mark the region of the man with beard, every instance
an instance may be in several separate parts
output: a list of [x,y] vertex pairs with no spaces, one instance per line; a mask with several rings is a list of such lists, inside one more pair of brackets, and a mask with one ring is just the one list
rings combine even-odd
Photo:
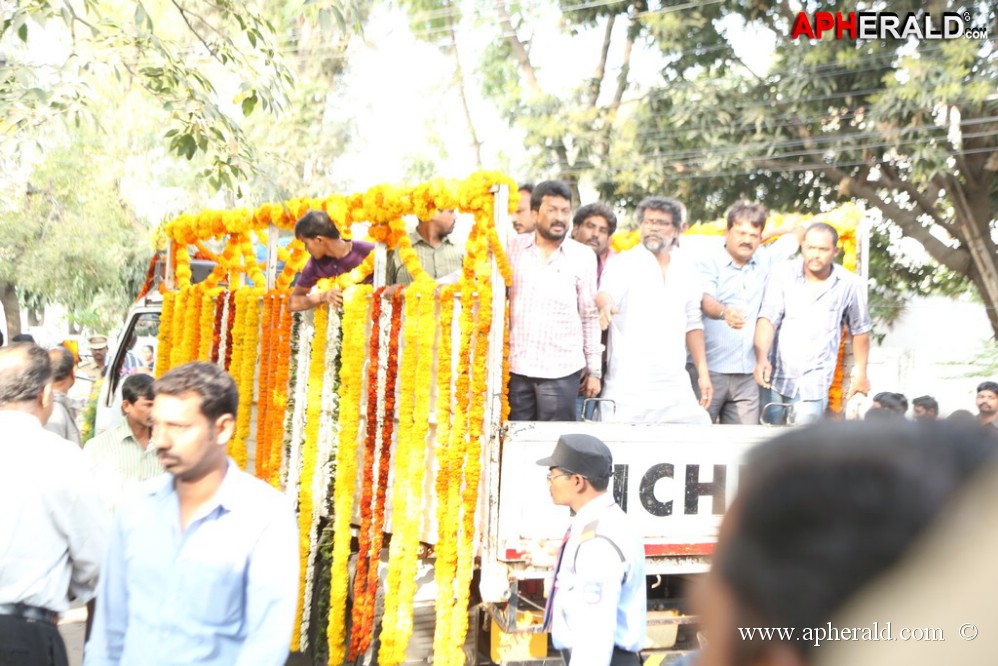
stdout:
[[[854,374],[845,402],[857,393],[867,394],[870,389],[867,366],[872,324],[866,303],[865,288],[856,275],[833,263],[837,250],[838,232],[827,223],[814,223],[804,234],[801,261],[787,262],[773,270],[767,284],[755,329],[755,380],[761,386],[772,389],[772,400],[790,406],[796,424],[812,423],[822,418],[828,403],[828,394],[837,364],[843,324],[847,325],[853,338]],[[787,413],[771,406],[772,413],[765,417],[768,423],[780,422]],[[777,336],[775,364],[770,363],[770,351]]]
[[227,446],[234,433],[239,391],[231,377],[216,365],[196,361],[171,370],[154,382],[153,443],[167,474],[147,482],[117,507],[108,556],[99,582],[97,612],[92,637],[85,651],[85,666],[186,664],[283,666],[287,661],[298,595],[298,536],[293,512],[282,493],[242,470],[227,455]]
[[[702,289],[695,268],[685,256],[671,252],[681,231],[682,206],[672,198],[648,197],[638,205],[637,214],[640,226],[641,245],[619,254],[604,272],[597,300],[601,328],[609,329],[608,368],[603,399],[613,401],[613,409],[605,402],[601,404],[601,417],[605,420],[641,423],[674,423],[709,424],[709,418],[705,409],[710,403],[713,391],[706,361],[701,312]],[[687,348],[697,370],[701,399],[698,405],[685,367]]]
[[583,390],[585,398],[599,395],[602,374],[598,315],[594,301],[596,282],[596,258],[591,249],[567,237],[571,214],[571,192],[564,182],[544,181],[534,188],[531,200],[531,212],[535,227],[534,233],[518,235],[510,241],[509,258],[513,273],[510,295],[510,370],[509,395],[511,420],[575,421],[575,400],[584,371],[588,371]]
[[595,251],[597,259],[597,283],[598,285],[608,259],[614,254],[610,247],[610,239],[617,229],[617,219],[612,209],[607,205],[601,202],[595,202],[583,206],[578,209],[573,219],[572,239],[589,246]]
[[790,259],[797,252],[804,230],[801,226],[777,228],[770,236],[782,236],[778,241],[766,246],[761,246],[769,213],[764,205],[741,200],[731,206],[727,213],[727,228],[723,243],[708,247],[697,263],[704,290],[702,302],[707,363],[710,369],[714,395],[708,409],[712,421],[724,424],[758,424],[761,391],[753,378],[755,363],[754,340],[754,323],[759,311],[767,278],[772,268],[780,262]]
[[998,382],[990,381],[985,381],[977,386],[976,405],[978,409],[978,413],[977,418],[980,425],[992,426],[998,428]]
[[[410,240],[424,270],[434,279],[442,283],[456,282],[462,263],[462,252],[451,242],[450,235],[454,229],[457,218],[454,209],[438,210],[429,220],[420,220],[415,230],[409,234]],[[409,285],[415,279],[404,265],[398,251],[392,251],[388,258],[387,264],[386,285]]]

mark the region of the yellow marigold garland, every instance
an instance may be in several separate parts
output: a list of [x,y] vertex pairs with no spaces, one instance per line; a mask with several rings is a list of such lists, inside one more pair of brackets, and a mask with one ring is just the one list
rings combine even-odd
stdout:
[[357,444],[364,377],[363,372],[368,306],[371,290],[370,285],[358,285],[347,290],[344,295],[343,334],[340,377],[339,434],[336,458],[336,480],[334,488],[334,526],[333,557],[331,569],[329,619],[327,631],[330,664],[342,664],[346,653],[345,638],[345,619],[351,534],[351,522],[357,475]]
[[[435,575],[438,591],[434,637],[434,654],[443,657],[451,632],[451,624],[454,613],[453,589],[457,566],[457,546],[458,516],[453,514],[456,503],[451,503],[450,498],[457,495],[451,491],[460,487],[461,464],[455,453],[463,448],[453,445],[451,423],[453,417],[451,384],[454,377],[452,370],[452,327],[457,285],[449,285],[440,292],[440,304],[436,405],[437,423],[435,450],[438,466],[435,488],[437,503],[437,529],[438,535],[436,551]],[[458,373],[457,379],[459,387],[466,373]]]
[[205,361],[209,361],[211,354],[215,316],[215,300],[211,294],[204,292],[201,297],[200,315],[197,359]]
[[259,331],[260,297],[262,290],[254,289],[244,289],[239,292],[244,295],[243,306],[245,313],[243,320],[243,329],[240,339],[241,355],[236,376],[239,389],[239,407],[235,434],[230,451],[235,462],[242,469],[246,469],[248,458],[247,445],[251,428],[252,406],[254,395],[254,382],[258,357]]
[[423,501],[423,488],[430,394],[427,388],[432,386],[433,348],[436,328],[433,293],[436,285],[432,281],[416,280],[406,291],[404,345],[402,352],[401,395],[399,413],[399,431],[393,493],[395,507],[405,507],[404,511],[393,511],[393,536],[389,550],[388,582],[386,589],[396,592],[386,596],[378,662],[384,666],[396,666],[404,660],[406,647],[413,630],[413,602]]
[[186,339],[185,332],[185,322],[190,289],[181,289],[177,294],[172,314],[171,329],[174,333],[175,344],[170,347],[170,359],[168,365],[169,368],[177,367],[185,362],[184,357],[185,354],[184,345]]
[[173,366],[170,361],[173,338],[173,316],[176,302],[178,297],[175,292],[166,292],[163,297],[163,302],[160,317],[160,325],[158,334],[157,355],[155,367],[155,376],[160,377]]
[[329,315],[328,305],[322,305],[314,309],[314,324],[315,332],[312,342],[308,376],[305,431],[299,487],[298,508],[299,556],[299,584],[298,605],[292,639],[292,649],[296,651],[300,650],[303,606],[310,548],[310,533],[315,509],[312,493],[312,481],[316,471],[323,382],[323,376],[325,372],[327,334]]
[[274,335],[273,310],[272,305],[274,300],[273,293],[264,295],[261,309],[262,313],[259,378],[256,441],[254,475],[265,480],[269,478],[270,449],[272,442],[269,430],[273,388],[272,384],[273,380]]

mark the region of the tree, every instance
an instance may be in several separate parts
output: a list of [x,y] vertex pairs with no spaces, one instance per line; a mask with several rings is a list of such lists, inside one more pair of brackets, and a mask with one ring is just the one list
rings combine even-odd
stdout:
[[[0,216],[0,284],[13,291],[9,285],[15,285],[22,302],[30,302],[37,307],[56,302],[66,307],[71,326],[107,332],[117,324],[122,311],[140,287],[152,249],[148,231],[135,220],[133,213],[121,199],[118,180],[95,166],[94,144],[77,144],[50,154],[33,174],[19,210]],[[5,299],[9,330],[19,330],[19,321],[11,321],[11,314],[18,312],[16,299],[11,302]]]
[[[644,0],[597,3],[563,3],[563,19],[569,31],[602,30],[602,43],[593,61],[593,74],[588,80],[580,82],[567,96],[556,94],[542,85],[539,67],[531,53],[531,41],[537,25],[525,5],[497,0],[492,18],[498,29],[498,36],[484,56],[485,94],[495,100],[510,122],[520,124],[526,131],[527,147],[535,156],[535,165],[541,172],[550,172],[570,185],[577,201],[579,197],[579,177],[595,172],[608,161],[613,150],[620,107],[629,84],[630,60],[635,43],[643,31],[641,16],[648,6]],[[614,50],[620,61],[618,76],[612,85],[606,86],[608,60]],[[627,26],[623,31],[614,31],[619,21]]]
[[[814,212],[847,198],[881,213],[889,228],[919,242],[942,270],[916,282],[916,289],[938,282],[947,275],[970,281],[981,295],[998,335],[998,249],[993,236],[998,200],[998,60],[993,43],[981,39],[917,40],[789,39],[796,14],[785,1],[748,0],[698,3],[668,0],[635,13],[633,3],[582,3],[609,23],[611,13],[639,22],[638,34],[650,39],[651,53],[644,49],[639,57],[656,59],[661,77],[638,96],[630,95],[634,112],[608,124],[609,114],[593,116],[593,126],[608,125],[608,149],[579,151],[583,158],[569,160],[559,147],[592,142],[593,132],[568,121],[552,128],[535,106],[516,119],[536,144],[550,145],[556,154],[540,165],[551,173],[585,175],[607,201],[631,207],[644,193],[675,193],[689,205],[691,219],[713,219],[741,195],[761,200],[774,209]],[[943,2],[916,3],[909,0],[890,4],[896,14],[955,11],[958,4]],[[523,52],[507,35],[520,33],[512,24],[495,48],[507,48],[522,65],[516,84],[532,85]],[[968,29],[998,29],[994,5],[975,3]],[[746,51],[763,50],[772,43],[772,58],[767,69],[745,61]],[[568,25],[579,25],[574,5],[564,3],[563,15]],[[911,288],[898,282],[896,272],[885,271],[880,278],[895,276],[885,288]],[[852,4],[839,11],[871,9]],[[496,77],[508,71],[496,66]]]

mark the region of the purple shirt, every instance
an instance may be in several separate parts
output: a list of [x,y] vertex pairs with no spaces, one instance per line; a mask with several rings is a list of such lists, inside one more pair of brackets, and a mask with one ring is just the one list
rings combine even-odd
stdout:
[[[319,279],[334,277],[350,271],[359,266],[375,246],[371,243],[360,241],[353,241],[350,250],[344,257],[337,259],[326,257],[319,259],[309,258],[298,279],[297,286],[310,289],[316,284]],[[373,279],[369,276],[363,282],[370,283]]]

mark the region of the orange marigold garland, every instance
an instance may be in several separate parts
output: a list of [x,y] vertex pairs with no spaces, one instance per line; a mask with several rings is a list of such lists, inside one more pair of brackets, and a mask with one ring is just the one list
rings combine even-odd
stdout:
[[350,556],[351,522],[357,473],[357,444],[364,377],[363,372],[368,300],[371,293],[370,285],[358,285],[345,290],[344,301],[342,358],[340,375],[339,428],[336,456],[336,482],[334,488],[333,531],[333,554],[330,578],[330,600],[327,633],[330,664],[342,664],[346,653],[345,638],[345,614],[348,583],[348,565]]
[[369,335],[366,388],[367,392],[366,407],[365,440],[363,452],[360,513],[361,522],[358,537],[358,552],[356,570],[354,578],[349,660],[353,660],[366,649],[373,626],[367,626],[368,606],[374,609],[376,588],[368,590],[368,566],[378,567],[375,554],[373,564],[370,548],[372,534],[375,460],[378,426],[378,383],[381,335],[382,295],[384,287],[375,291],[372,297],[371,330]]
[[224,368],[229,371],[231,365],[231,361],[233,349],[236,309],[236,291],[228,291],[227,310],[226,341],[225,347]]
[[212,332],[212,343],[210,355],[210,362],[214,364],[218,363],[221,345],[221,334],[222,324],[225,307],[229,292],[223,291],[218,294],[215,299],[214,316],[214,324]]
[[837,414],[841,414],[843,409],[844,385],[844,361],[846,341],[846,336],[843,332],[840,342],[837,358],[837,362],[832,383],[829,389],[828,398],[828,408],[833,412]]
[[[278,320],[279,341],[277,348],[277,358],[274,387],[274,401],[273,436],[274,442],[271,449],[270,472],[269,482],[276,487],[280,487],[283,456],[291,416],[293,411],[289,396],[293,395],[290,377],[291,365],[294,358],[292,351],[293,339],[292,314],[287,306],[288,294],[280,294],[275,300],[275,306],[278,311],[274,318]],[[279,425],[281,430],[277,431]]]
[[364,627],[370,629],[362,636],[357,652],[366,652],[372,642],[376,599],[379,578],[378,565],[384,541],[385,511],[389,474],[392,461],[392,444],[395,420],[396,387],[399,369],[399,352],[403,305],[403,290],[399,289],[393,295],[391,301],[391,320],[388,337],[385,380],[384,384],[380,446],[378,450],[378,477],[372,518],[370,551],[373,559],[372,566],[368,566],[367,592],[373,595],[373,603],[365,605]]
[[259,384],[254,475],[265,480],[268,478],[268,467],[270,460],[270,450],[271,442],[269,430],[269,416],[272,411],[273,376],[274,330],[273,321],[273,293],[264,294],[262,305],[261,343],[259,353]]

